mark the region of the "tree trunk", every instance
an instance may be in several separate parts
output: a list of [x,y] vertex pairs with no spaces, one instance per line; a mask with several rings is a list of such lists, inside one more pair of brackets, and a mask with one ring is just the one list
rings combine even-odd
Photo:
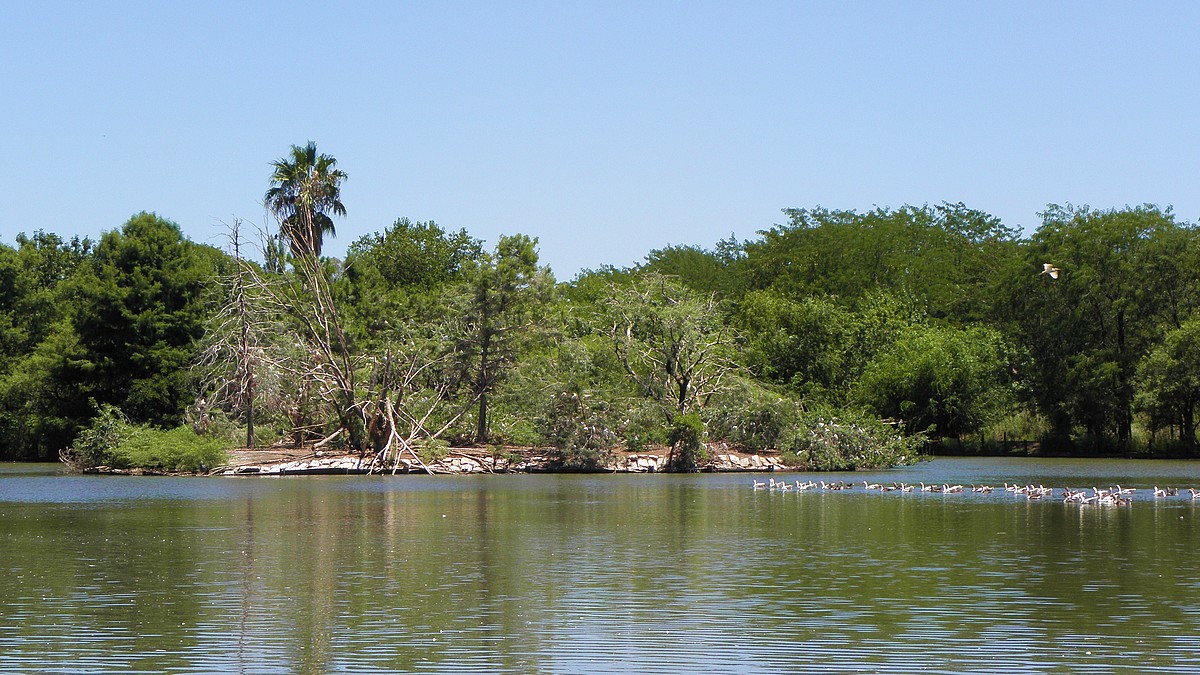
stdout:
[[253,388],[253,379],[251,375],[247,396],[246,421],[247,428],[246,447],[251,449],[255,447],[254,415],[253,400],[254,393]]
[[489,439],[488,426],[488,362],[490,342],[490,335],[485,335],[481,341],[478,388],[479,402],[479,410],[477,422],[476,442],[483,444],[487,443]]
[[1180,440],[1185,447],[1194,447],[1196,443],[1195,406],[1191,400],[1187,400],[1184,405],[1182,413],[1180,435]]
[[240,255],[240,238],[239,234],[240,222],[235,220],[232,234],[235,259],[238,271],[235,278],[238,309],[241,326],[240,362],[239,367],[245,368],[245,378],[243,392],[245,397],[244,404],[246,412],[246,423],[247,427],[246,448],[254,448],[254,386],[255,382],[253,363],[250,356],[250,322],[246,300],[243,260]]

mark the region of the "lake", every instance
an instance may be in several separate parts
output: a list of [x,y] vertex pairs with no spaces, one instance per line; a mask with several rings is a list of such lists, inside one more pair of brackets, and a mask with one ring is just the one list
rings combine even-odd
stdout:
[[[52,466],[0,465],[0,673],[329,673],[412,672],[599,673],[989,672],[1022,673],[1200,672],[1200,504],[1187,495],[1153,498],[1152,486],[1200,487],[1200,462],[954,458],[891,471],[847,474],[775,474],[775,478],[854,481],[855,490],[788,492],[751,489],[763,474],[430,476],[245,478],[142,478],[62,475]],[[1067,505],[1056,496],[1034,501],[1003,491],[1004,482],[1078,488],[1116,484],[1139,488],[1127,506]],[[863,491],[861,481],[965,484],[967,492],[948,494]],[[973,482],[1002,486],[990,495],[970,492]]]

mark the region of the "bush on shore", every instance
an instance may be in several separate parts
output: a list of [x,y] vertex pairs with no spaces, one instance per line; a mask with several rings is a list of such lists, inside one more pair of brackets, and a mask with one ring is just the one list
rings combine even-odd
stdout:
[[104,405],[89,426],[81,431],[68,455],[69,462],[78,470],[106,466],[116,469],[140,469],[169,472],[199,472],[223,464],[227,459],[227,451],[233,444],[223,439],[197,435],[189,426],[182,426],[167,430],[132,424],[116,406]]
[[868,416],[845,413],[838,417],[817,413],[811,415],[779,445],[784,462],[812,471],[838,471],[871,470],[913,464],[921,460],[920,452],[927,441],[922,434],[907,436],[884,422]]

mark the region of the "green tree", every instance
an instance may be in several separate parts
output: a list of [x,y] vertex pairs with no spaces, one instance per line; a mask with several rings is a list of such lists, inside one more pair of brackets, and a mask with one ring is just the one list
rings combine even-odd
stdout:
[[67,242],[55,234],[39,231],[30,236],[19,234],[16,239],[18,247],[14,249],[0,244],[0,373],[10,360],[30,351],[43,339],[54,325],[68,310],[61,292],[62,283],[72,276],[90,253],[92,245],[91,240],[75,238]]
[[669,463],[677,471],[692,472],[699,471],[700,467],[708,458],[707,448],[704,444],[705,426],[698,413],[693,412],[676,416],[668,433],[668,441],[671,447]]
[[482,242],[468,234],[464,229],[449,234],[433,221],[415,223],[407,218],[401,218],[383,232],[362,237],[350,246],[347,256],[347,270],[350,275],[363,274],[368,268],[377,271],[381,279],[393,288],[433,288],[443,286],[456,280],[476,265],[483,254]]
[[[1019,338],[1035,358],[1027,377],[1041,410],[1045,411],[1057,438],[1070,439],[1077,429],[1093,439],[1109,438],[1124,446],[1132,440],[1135,373],[1139,361],[1161,338],[1163,326],[1177,325],[1195,301],[1196,272],[1178,261],[1194,244],[1195,230],[1176,222],[1172,213],[1150,206],[1098,212],[1089,208],[1051,205],[1043,215],[1043,224],[1027,245],[1024,268],[1014,268],[1006,282],[1009,291],[1008,316]],[[1059,268],[1058,279],[1042,273],[1046,263]]]
[[336,167],[337,160],[330,155],[318,153],[314,142],[309,141],[304,147],[292,145],[290,156],[276,160],[272,165],[271,185],[264,197],[265,204],[280,222],[280,233],[289,243],[293,256],[297,258],[305,256],[320,257],[324,235],[334,235],[335,230],[331,215],[345,216],[346,210],[340,199],[340,188],[347,175]]
[[475,435],[475,442],[486,443],[490,440],[489,408],[492,392],[514,362],[523,343],[534,333],[534,313],[543,303],[553,284],[548,269],[538,268],[537,240],[524,235],[501,236],[493,253],[484,256],[470,283],[470,301],[465,313],[468,318],[469,331],[460,352],[467,363],[472,363],[474,392],[478,405]]
[[726,297],[740,293],[740,281],[736,264],[740,256],[740,247],[734,240],[720,242],[717,252],[706,250],[697,246],[670,246],[652,251],[646,258],[646,262],[638,269],[643,272],[653,272],[676,278],[687,287],[703,293],[719,293]]
[[70,280],[91,255],[92,241],[76,237],[68,242],[53,234],[38,231],[31,236],[18,234],[16,249],[0,245],[0,459],[51,459],[70,442],[76,425],[88,409],[86,398],[79,398],[72,364],[78,356],[74,332],[68,319],[75,311],[69,292]]
[[96,402],[116,405],[135,422],[167,427],[179,425],[189,398],[188,367],[195,356],[197,341],[203,336],[208,310],[208,291],[224,258],[220,251],[185,240],[178,225],[149,213],[140,213],[129,220],[120,230],[104,233],[89,264],[72,279],[76,309],[72,321],[82,355],[78,370],[80,392]]
[[26,459],[47,460],[56,459],[58,452],[69,445],[79,428],[86,423],[92,412],[87,395],[79,386],[87,373],[87,364],[71,321],[65,318],[48,327],[46,337],[28,353],[12,360],[12,365],[0,380],[0,457],[7,459]]
[[881,416],[902,421],[907,430],[945,437],[956,437],[976,431],[1006,413],[1016,400],[1011,374],[1014,359],[1012,349],[997,330],[980,326],[965,328],[927,326],[910,328],[868,365],[855,387],[855,397]]
[[853,365],[851,361],[854,333],[855,315],[829,299],[812,297],[794,301],[771,290],[756,290],[747,294],[739,304],[736,321],[744,342],[743,361],[758,377],[770,382],[786,385],[801,396],[821,398],[832,396],[848,386]]
[[1200,316],[1188,318],[1181,326],[1166,333],[1162,341],[1149,351],[1138,364],[1137,376],[1138,392],[1136,406],[1148,414],[1152,431],[1172,426],[1178,433],[1178,438],[1185,447],[1193,448],[1197,445],[1196,430],[1196,411],[1200,403]]
[[960,204],[944,204],[933,207],[906,206],[896,210],[881,208],[865,213],[819,209],[786,209],[790,223],[762,232],[762,239],[744,245],[745,259],[738,264],[749,288],[770,288],[794,300],[811,295],[842,298],[848,304],[871,292],[885,292],[913,297],[929,317],[966,321],[986,316],[996,270],[1017,251],[1017,232],[1002,225],[998,219]]
[[482,242],[468,235],[465,230],[448,233],[432,221],[421,223],[402,218],[383,232],[362,237],[349,247],[343,275],[338,284],[338,298],[356,342],[362,349],[377,349],[380,338],[388,338],[399,327],[409,322],[445,323],[455,318],[461,319],[461,307],[456,305],[453,287],[465,284],[478,270],[484,257]]
[[[346,210],[340,199],[340,188],[347,175],[335,166],[337,162],[331,155],[317,153],[315,144],[310,140],[306,146],[292,146],[290,157],[276,160],[264,201],[280,223],[280,237],[288,242],[295,276],[290,279],[282,275],[262,287],[277,312],[287,316],[295,331],[296,343],[306,354],[306,366],[296,370],[299,396],[294,407],[296,420],[306,416],[307,402],[317,399],[323,407],[331,408],[350,446],[359,451],[366,451],[366,422],[359,398],[357,364],[341,314],[335,286],[336,279],[341,270],[320,257],[323,237],[335,233],[331,215],[345,216]],[[267,255],[267,270],[273,272],[283,267],[282,250],[269,244]],[[299,423],[296,428],[298,442],[303,438]]]
[[641,276],[636,270],[605,265],[597,269],[582,270],[563,290],[564,298],[576,310],[576,314],[582,315],[606,302],[614,287],[628,288]]
[[909,299],[881,291],[870,291],[848,307],[833,297],[809,297],[793,300],[773,290],[755,290],[746,294],[739,304],[734,320],[744,347],[739,355],[743,363],[760,379],[784,386],[807,401],[838,405],[846,404],[848,393],[867,365],[882,351],[890,347],[897,337],[910,328],[924,323],[927,319]]
[[721,390],[733,366],[730,356],[732,338],[716,299],[690,291],[669,277],[652,273],[645,275],[628,288],[613,287],[608,298],[602,304],[599,320],[620,365],[641,395],[657,406],[668,425],[673,425],[678,416],[699,411],[713,394]]

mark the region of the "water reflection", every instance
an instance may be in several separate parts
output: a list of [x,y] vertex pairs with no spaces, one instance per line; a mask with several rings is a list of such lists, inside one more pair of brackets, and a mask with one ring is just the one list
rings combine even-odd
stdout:
[[[1197,672],[1200,668],[1200,582],[1194,555],[1197,507],[1188,501],[1141,499],[1131,507],[1105,509],[973,495],[755,492],[746,476],[330,477],[280,480],[102,479],[6,472],[0,478],[0,627],[0,672],[226,672],[259,673],[394,672],[973,672]],[[1194,463],[1105,463],[1103,474],[1091,463],[946,461],[876,476],[848,476],[851,480],[986,482],[1199,484]]]

